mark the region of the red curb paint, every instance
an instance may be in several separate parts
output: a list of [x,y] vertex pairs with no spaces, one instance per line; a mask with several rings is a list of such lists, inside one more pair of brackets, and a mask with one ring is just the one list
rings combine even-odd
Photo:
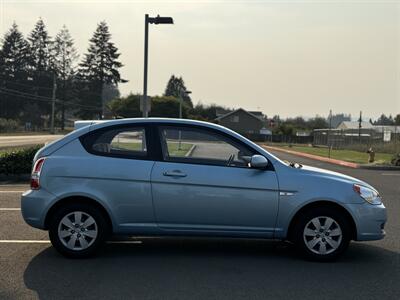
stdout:
[[321,161],[352,168],[359,168],[359,164],[330,158],[314,155],[295,151],[284,149],[278,147],[268,146],[263,145],[262,147],[266,149],[267,150],[274,150],[283,152],[303,157]]

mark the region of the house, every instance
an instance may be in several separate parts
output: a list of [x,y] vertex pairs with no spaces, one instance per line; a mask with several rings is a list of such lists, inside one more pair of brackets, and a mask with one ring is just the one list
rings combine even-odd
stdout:
[[265,128],[265,118],[262,112],[254,111],[250,112],[240,108],[239,109],[229,112],[225,114],[221,115],[214,120],[221,125],[229,128],[241,134],[263,134],[259,131],[263,128]]
[[[390,125],[374,125],[369,122],[361,122],[361,129],[363,130],[367,129],[372,130],[378,133],[389,132],[391,132],[391,134],[399,134],[400,132],[400,126]],[[337,129],[346,130],[351,130],[349,129],[358,130],[359,128],[359,122],[357,121],[345,121],[341,123],[340,123]]]

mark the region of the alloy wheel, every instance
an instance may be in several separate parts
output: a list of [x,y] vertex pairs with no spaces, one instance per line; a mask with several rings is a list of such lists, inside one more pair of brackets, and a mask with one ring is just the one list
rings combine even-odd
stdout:
[[341,244],[343,235],[340,225],[335,220],[330,217],[324,216],[319,216],[314,218],[306,224],[303,233],[303,237],[306,247],[311,251],[316,254],[321,255],[326,255],[331,253],[337,250]]
[[95,220],[92,216],[85,212],[80,211],[76,211],[68,214],[63,217],[60,222],[58,226],[58,236],[60,240],[64,246],[71,250],[77,251],[84,250],[91,246],[95,241],[97,237],[98,233],[98,228],[97,224]]

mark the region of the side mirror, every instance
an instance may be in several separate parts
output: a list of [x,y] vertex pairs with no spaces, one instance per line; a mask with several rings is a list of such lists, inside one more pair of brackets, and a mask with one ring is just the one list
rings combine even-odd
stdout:
[[268,165],[268,159],[261,155],[253,155],[251,158],[250,163],[249,163],[251,168],[262,169],[266,168]]

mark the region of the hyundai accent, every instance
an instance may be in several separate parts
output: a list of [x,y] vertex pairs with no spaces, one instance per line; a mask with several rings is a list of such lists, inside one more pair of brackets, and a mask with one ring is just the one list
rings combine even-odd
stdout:
[[282,161],[258,145],[229,129],[212,123],[189,120],[153,118],[144,119],[138,118],[85,123],[83,127],[72,132],[61,139],[45,146],[35,155],[31,178],[31,189],[22,195],[21,204],[23,219],[31,226],[49,231],[49,236],[53,246],[65,256],[78,258],[92,255],[110,235],[143,236],[210,236],[286,240],[292,242],[307,258],[322,261],[335,259],[346,249],[351,240],[366,241],[382,239],[385,234],[386,210],[376,189],[362,181],[339,173]]

